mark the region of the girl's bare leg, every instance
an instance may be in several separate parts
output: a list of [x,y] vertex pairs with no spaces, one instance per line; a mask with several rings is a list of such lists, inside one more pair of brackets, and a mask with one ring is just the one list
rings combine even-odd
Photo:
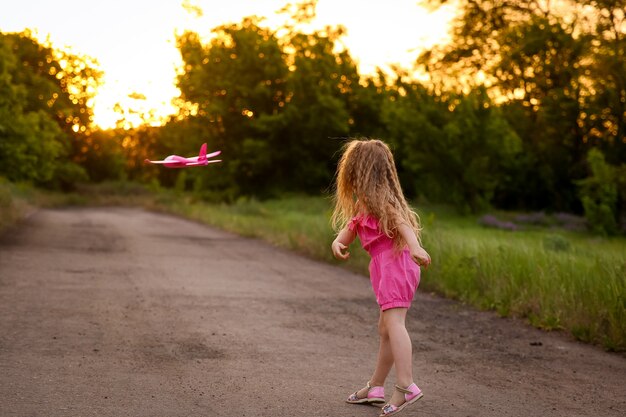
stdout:
[[[389,335],[383,319],[383,312],[381,311],[378,324],[379,342],[379,350],[375,370],[370,380],[370,384],[372,387],[377,386],[383,386],[394,362],[389,339]],[[367,396],[367,388],[365,388],[360,390],[357,394],[361,399]]]
[[379,335],[379,348],[377,362],[375,370],[370,380],[371,386],[383,386],[386,379],[394,363],[394,360],[391,348],[388,330],[383,319],[383,312],[381,311],[379,319],[378,329]]
[[[382,314],[384,325],[388,333],[389,343],[395,369],[397,381],[397,385],[404,388],[408,387],[413,382],[412,365],[412,349],[411,340],[405,326],[405,320],[408,308],[394,308],[384,311]],[[404,401],[404,395],[395,389],[390,402],[392,405],[401,405]]]

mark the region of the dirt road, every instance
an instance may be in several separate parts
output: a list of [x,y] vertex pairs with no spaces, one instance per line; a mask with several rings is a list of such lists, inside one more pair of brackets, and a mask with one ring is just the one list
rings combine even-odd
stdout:
[[[43,210],[0,238],[0,416],[378,416],[378,408],[344,404],[345,397],[368,380],[375,357],[377,308],[367,278],[281,250],[255,240],[243,238],[177,218],[130,209],[92,209]],[[408,323],[414,346],[415,378],[426,394],[423,400],[400,415],[453,417],[550,416],[626,416],[626,358],[572,341],[565,335],[541,332],[515,320],[503,319],[428,294],[418,293]],[[392,379],[386,387],[391,394]]]

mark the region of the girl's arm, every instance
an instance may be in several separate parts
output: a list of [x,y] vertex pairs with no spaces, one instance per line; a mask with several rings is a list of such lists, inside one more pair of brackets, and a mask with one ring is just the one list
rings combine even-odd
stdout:
[[332,251],[334,256],[338,259],[344,260],[348,259],[350,254],[347,250],[349,245],[353,242],[356,237],[356,233],[350,229],[346,226],[341,230],[336,238],[333,242],[331,246]]
[[398,226],[398,230],[401,235],[407,244],[409,248],[410,254],[412,258],[419,266],[423,266],[427,268],[431,264],[431,259],[429,255],[421,246],[412,228],[406,223],[403,223]]

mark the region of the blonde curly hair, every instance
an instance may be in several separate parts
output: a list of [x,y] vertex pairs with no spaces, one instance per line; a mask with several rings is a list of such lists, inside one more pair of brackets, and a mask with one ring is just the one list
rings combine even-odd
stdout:
[[344,228],[355,215],[369,213],[378,219],[381,231],[394,240],[394,248],[399,249],[407,245],[397,229],[403,222],[411,227],[420,241],[420,233],[421,229],[418,216],[409,206],[403,194],[398,177],[393,156],[390,149],[383,141],[375,139],[352,139],[343,146],[343,153],[337,167],[334,200],[334,209],[331,220],[334,229],[338,231]]

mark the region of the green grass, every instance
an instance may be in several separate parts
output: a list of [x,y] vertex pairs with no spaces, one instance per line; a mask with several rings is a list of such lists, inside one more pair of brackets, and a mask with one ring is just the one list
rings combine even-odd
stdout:
[[[420,210],[423,227],[423,244],[433,258],[433,264],[422,276],[421,290],[436,292],[483,309],[495,310],[500,315],[526,318],[532,325],[547,330],[565,330],[579,340],[600,345],[609,350],[626,351],[626,238],[603,238],[583,233],[537,227],[527,230],[514,232],[485,228],[479,225],[477,217],[456,215],[450,208],[430,206]],[[244,198],[233,204],[211,204],[200,201],[187,194],[150,190],[140,186],[124,184],[105,184],[84,188],[80,193],[44,198],[45,205],[134,205],[178,215],[246,236],[260,238],[278,246],[290,249],[313,258],[342,265],[366,275],[369,258],[356,241],[350,248],[351,256],[347,264],[332,259],[330,244],[335,237],[329,225],[330,201],[321,197],[293,197],[261,202]],[[0,183],[0,211],[16,202],[7,204],[11,194],[21,194],[15,187],[8,189],[6,183]]]
[[[427,286],[447,296],[459,299],[481,308],[496,310],[502,316],[527,317],[531,324],[546,329],[566,329],[580,340],[601,344],[609,350],[624,350],[626,345],[626,242],[622,239],[606,240],[561,232],[545,231],[510,232],[483,229],[479,227],[455,230],[444,226],[434,226],[425,236],[425,243],[437,261],[427,275]],[[570,242],[566,249],[555,249],[551,243],[553,236],[559,236],[560,241]]]

